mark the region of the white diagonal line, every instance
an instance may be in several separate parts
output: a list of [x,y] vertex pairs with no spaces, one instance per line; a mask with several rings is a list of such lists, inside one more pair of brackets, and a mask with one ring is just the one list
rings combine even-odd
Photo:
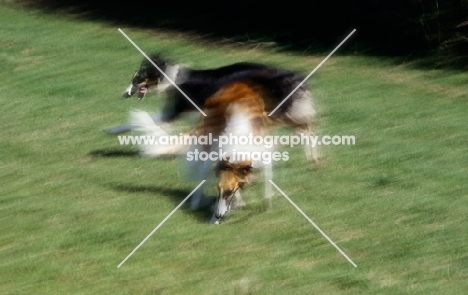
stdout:
[[145,239],[122,261],[116,268],[120,268],[126,261],[128,259],[148,240],[151,236],[152,235],[172,216],[173,212],[174,213],[180,208],[193,193],[207,180],[203,180],[183,201],[164,219]]
[[207,116],[188,96],[165,74],[146,54],[123,32],[120,28],[119,28],[118,31],[135,47],[151,64],[157,69],[161,72],[161,73],[184,97],[192,103],[195,107],[203,116]]
[[275,109],[268,114],[268,116],[270,116],[293,94],[298,88],[302,86],[302,84],[306,82],[326,61],[341,47],[341,45],[345,43],[351,36],[356,30],[355,28],[335,49],[312,71],[290,94],[279,103]]
[[339,247],[321,230],[304,212],[286,195],[272,180],[268,180],[291,204],[309,221],[326,239],[344,256],[354,267],[358,267],[357,266]]

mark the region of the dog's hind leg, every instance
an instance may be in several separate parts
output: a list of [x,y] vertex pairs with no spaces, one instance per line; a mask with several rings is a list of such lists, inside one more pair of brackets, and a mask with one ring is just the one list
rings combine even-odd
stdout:
[[290,126],[295,126],[296,132],[300,134],[302,140],[305,136],[307,139],[307,144],[304,144],[304,150],[306,157],[309,161],[314,161],[316,165],[319,165],[319,159],[317,143],[318,138],[311,129],[316,113],[315,105],[314,105],[312,97],[309,91],[304,89],[299,89],[291,98],[292,100],[291,107],[287,110],[286,115],[290,121]]
[[308,161],[313,161],[318,167],[320,164],[318,148],[318,138],[311,129],[309,125],[298,127],[297,127],[295,131],[301,138],[305,155]]

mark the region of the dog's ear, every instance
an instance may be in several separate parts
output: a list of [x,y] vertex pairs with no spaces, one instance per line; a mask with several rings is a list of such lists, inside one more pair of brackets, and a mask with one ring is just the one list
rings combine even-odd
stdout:
[[223,170],[227,170],[232,169],[234,168],[232,164],[229,161],[229,159],[231,158],[227,157],[227,160],[222,160],[215,164],[215,168],[214,166],[216,176],[218,177],[219,176],[219,172]]
[[[148,54],[148,56],[153,62],[158,61],[161,59],[160,54],[158,53],[153,53],[155,52]],[[146,58],[142,60],[144,61],[143,62],[147,61],[146,62],[146,63],[148,62]]]
[[168,61],[160,54],[162,53],[153,53],[148,56],[158,67],[163,67],[163,68],[167,66],[168,65]]
[[229,161],[229,156],[226,161],[220,161],[219,164],[220,170],[232,169],[234,168],[232,164]]
[[253,167],[250,165],[244,165],[242,166],[237,168],[236,170],[236,174],[240,183],[250,183],[252,179],[252,177]]

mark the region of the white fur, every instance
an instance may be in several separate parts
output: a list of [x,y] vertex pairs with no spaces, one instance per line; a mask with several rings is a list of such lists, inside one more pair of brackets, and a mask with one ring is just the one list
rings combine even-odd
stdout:
[[293,100],[290,108],[287,112],[287,116],[293,119],[297,122],[304,123],[309,123],[313,120],[316,115],[315,107],[311,97],[309,91],[297,90],[302,91],[302,95],[298,98]]
[[[254,131],[247,116],[238,110],[238,106],[235,104],[229,107],[231,108],[227,111],[232,114],[227,122],[226,127],[222,135],[229,136],[229,134],[239,137],[253,135],[264,135],[262,134],[253,134]],[[272,162],[268,163],[264,163],[263,161],[256,161],[252,160],[252,166],[256,168],[262,168],[264,173],[264,200],[266,201],[268,209],[271,208],[271,198],[273,195],[273,190],[269,180],[272,180],[273,175],[272,170]],[[269,149],[261,145],[251,144],[245,145],[237,144],[231,144],[227,146],[223,146],[223,152],[227,152],[226,156],[230,156],[231,158],[230,162],[234,163],[236,159],[232,160],[235,152],[261,153],[269,153],[273,152],[273,148]],[[225,214],[228,209],[224,199],[220,198],[220,199],[217,205],[217,211],[213,216],[212,220],[215,219],[215,215],[222,216]],[[235,194],[232,202],[235,204],[245,204],[238,190]]]
[[[229,107],[228,112],[232,114],[229,119],[226,125],[225,129],[221,135],[229,137],[231,135],[238,138],[243,137],[249,137],[249,135],[255,136],[254,131],[251,125],[248,117],[240,111],[238,106],[234,104]],[[262,145],[250,144],[244,145],[237,142],[222,147],[223,152],[228,153],[225,155],[235,160],[235,152],[246,152],[250,154],[256,152],[260,153],[267,152],[269,150]],[[263,163],[257,161],[253,161],[252,166],[258,168],[262,167]],[[249,157],[245,160],[251,160]],[[263,134],[257,134],[261,136]]]
[[[229,208],[226,200],[222,197],[221,197],[223,192],[221,190],[220,195],[217,200],[216,212],[217,213],[213,214],[212,220],[215,219],[217,219],[216,216],[224,216],[229,210]],[[235,197],[234,195],[233,198]]]
[[[310,128],[311,123],[314,121],[316,114],[316,108],[313,102],[309,90],[305,91],[302,91],[302,95],[298,98],[293,100],[290,108],[287,112],[286,115],[294,121],[300,124],[308,125],[307,129],[296,129],[296,133],[305,133],[306,136],[315,136],[314,132]],[[304,152],[308,161],[313,160],[315,164],[319,164],[319,154],[317,146],[304,145]]]
[[[133,129],[137,135],[150,137],[154,137],[156,141],[162,136],[168,136],[169,134],[154,122],[153,118],[145,111],[134,110],[130,112],[130,124],[134,127]],[[182,145],[171,145],[149,144],[145,144],[143,143],[139,146],[141,155],[155,157],[160,155],[177,154],[183,153],[185,151],[185,147]]]
[[132,82],[125,90],[126,94],[127,93],[130,97],[132,93],[131,93],[133,86]]
[[[167,65],[165,71],[164,71],[168,78],[173,82],[177,84],[181,82],[178,79],[179,74],[181,67],[182,66],[176,65],[173,66]],[[161,82],[157,85],[157,90],[162,92],[165,91],[168,87],[172,85],[172,83],[164,76]]]

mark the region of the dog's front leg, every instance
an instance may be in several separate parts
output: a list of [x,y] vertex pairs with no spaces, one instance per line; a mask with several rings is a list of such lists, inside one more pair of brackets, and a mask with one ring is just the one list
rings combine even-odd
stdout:
[[198,188],[196,192],[192,195],[190,203],[190,209],[192,210],[196,210],[200,207],[200,203],[202,196],[202,187]]
[[211,224],[218,224],[220,223],[220,219],[216,217],[216,209],[218,206],[218,204],[219,198],[216,198],[216,201],[214,207],[212,216],[209,222]]
[[296,129],[296,134],[297,134],[302,137],[304,136],[308,139],[307,144],[304,144],[303,147],[305,155],[308,161],[312,161],[316,164],[314,165],[320,166],[320,161],[319,157],[318,144],[317,142],[318,138],[315,134],[311,129],[311,126],[308,125],[304,127],[300,127]]
[[[202,161],[200,160],[193,169],[195,173],[199,171],[197,178],[199,181],[207,179],[212,165],[210,161]],[[192,196],[191,198],[190,207],[191,210],[197,210],[205,205],[202,201],[203,200],[202,193],[203,191],[201,186]],[[200,166],[200,169],[197,169],[196,166]]]
[[272,202],[271,200],[274,194],[274,191],[271,183],[270,182],[273,178],[272,165],[271,161],[269,164],[265,164],[264,171],[264,205],[266,210],[271,210],[272,208]]
[[234,197],[234,199],[232,208],[233,210],[240,209],[241,209],[246,206],[246,204],[242,198],[242,197],[239,191],[240,191],[239,189],[235,192]]

